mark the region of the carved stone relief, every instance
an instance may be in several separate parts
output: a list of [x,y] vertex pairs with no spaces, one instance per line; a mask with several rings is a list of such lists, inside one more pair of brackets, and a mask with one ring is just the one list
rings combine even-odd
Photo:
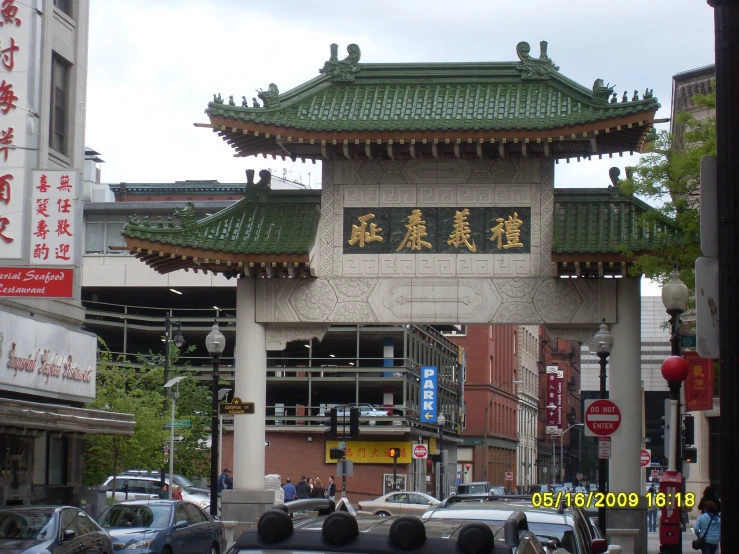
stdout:
[[419,277],[366,278],[362,279],[342,278],[303,280],[296,287],[294,280],[257,280],[257,319],[264,323],[297,323],[301,322],[370,323],[497,323],[583,325],[595,325],[604,317],[609,323],[616,320],[616,291],[619,280],[578,280],[547,278],[443,278],[437,277]]
[[315,338],[320,342],[331,325],[310,326],[298,325],[270,324],[266,326],[266,350],[284,350],[288,342],[303,340],[308,340]]

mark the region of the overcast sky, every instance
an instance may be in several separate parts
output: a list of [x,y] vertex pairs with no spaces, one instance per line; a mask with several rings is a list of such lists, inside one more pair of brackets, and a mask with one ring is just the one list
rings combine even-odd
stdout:
[[[597,77],[614,85],[619,95],[652,88],[662,107],[657,117],[668,118],[673,74],[714,63],[713,9],[703,0],[518,0],[443,0],[376,0],[369,2],[302,0],[91,0],[86,145],[101,153],[103,182],[172,182],[176,180],[215,179],[221,182],[245,182],[244,170],[270,168],[274,173],[317,186],[320,181],[320,164],[253,158],[234,158],[232,149],[210,130],[194,127],[192,123],[209,121],[203,111],[215,93],[250,98],[273,82],[284,92],[318,75],[318,70],[329,57],[329,44],[338,43],[341,58],[352,41],[360,46],[364,63],[503,61],[517,61],[515,46],[520,41],[530,42],[533,56],[539,54],[539,41],[548,40],[548,54],[562,74],[589,88]],[[559,187],[608,186],[608,167],[634,164],[636,158],[618,158],[558,164],[554,183]]]

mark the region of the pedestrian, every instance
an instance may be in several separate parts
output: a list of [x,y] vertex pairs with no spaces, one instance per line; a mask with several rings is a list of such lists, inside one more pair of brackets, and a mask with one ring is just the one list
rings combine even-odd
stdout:
[[649,503],[648,512],[648,532],[657,532],[657,512],[658,512],[656,504],[654,500],[654,496],[657,492],[655,486],[652,484],[649,489],[648,493],[653,500]]
[[720,540],[720,527],[721,519],[718,513],[718,505],[712,500],[705,500],[704,505],[704,512],[697,518],[694,528],[694,532],[698,538],[693,541],[693,548],[697,550],[699,549],[694,547],[699,543],[702,554],[715,554]]
[[311,497],[313,498],[317,498],[324,499],[326,492],[322,482],[319,477],[315,477],[314,486]]
[[169,499],[168,486],[166,483],[161,486],[160,492],[158,494],[159,499]]
[[332,501],[336,500],[335,499],[336,489],[336,485],[334,480],[334,476],[330,476],[328,481],[327,498]]
[[296,486],[296,494],[298,500],[310,498],[311,492],[312,490],[305,476],[302,476],[300,482]]
[[309,486],[310,484],[311,490],[311,495],[312,497],[312,492],[314,488],[314,483],[313,478],[309,478],[308,481]]
[[218,494],[220,497],[223,490],[233,489],[233,485],[232,472],[229,468],[224,468],[222,473],[219,477],[217,481],[217,488]]
[[175,500],[181,500],[183,499],[182,492],[182,487],[178,486],[174,486],[173,490],[172,499]]
[[284,498],[285,502],[291,502],[297,498],[296,487],[292,484],[290,476],[288,477],[285,484],[282,487],[284,494]]
[[713,487],[708,485],[704,490],[702,498],[699,502],[698,507],[701,513],[705,513],[704,505],[706,501],[711,500],[716,504],[717,508],[717,513],[720,513],[721,509],[721,504],[719,499]]

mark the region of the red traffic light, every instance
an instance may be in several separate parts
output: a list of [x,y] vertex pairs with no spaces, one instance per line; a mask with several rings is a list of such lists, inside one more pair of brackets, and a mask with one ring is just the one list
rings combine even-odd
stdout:
[[401,456],[401,452],[400,448],[396,447],[392,447],[388,449],[388,455],[394,459],[400,458],[399,457]]

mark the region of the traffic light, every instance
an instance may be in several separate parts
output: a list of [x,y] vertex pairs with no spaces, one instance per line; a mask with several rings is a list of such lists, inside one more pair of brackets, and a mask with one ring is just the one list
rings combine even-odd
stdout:
[[355,437],[359,436],[360,432],[359,430],[361,410],[355,407],[350,409],[350,436]]
[[695,444],[695,426],[694,417],[688,414],[683,416],[683,446],[690,446]]
[[325,430],[325,434],[330,437],[334,437],[338,436],[338,417],[336,408],[331,408],[329,411],[329,428]]
[[401,449],[397,447],[391,447],[389,450],[389,455],[395,460],[396,460],[400,457],[401,453]]
[[697,463],[697,448],[693,447],[687,447],[683,449],[683,460],[687,463]]
[[330,451],[330,459],[335,460],[344,458],[345,451],[341,449],[337,448],[331,448]]

